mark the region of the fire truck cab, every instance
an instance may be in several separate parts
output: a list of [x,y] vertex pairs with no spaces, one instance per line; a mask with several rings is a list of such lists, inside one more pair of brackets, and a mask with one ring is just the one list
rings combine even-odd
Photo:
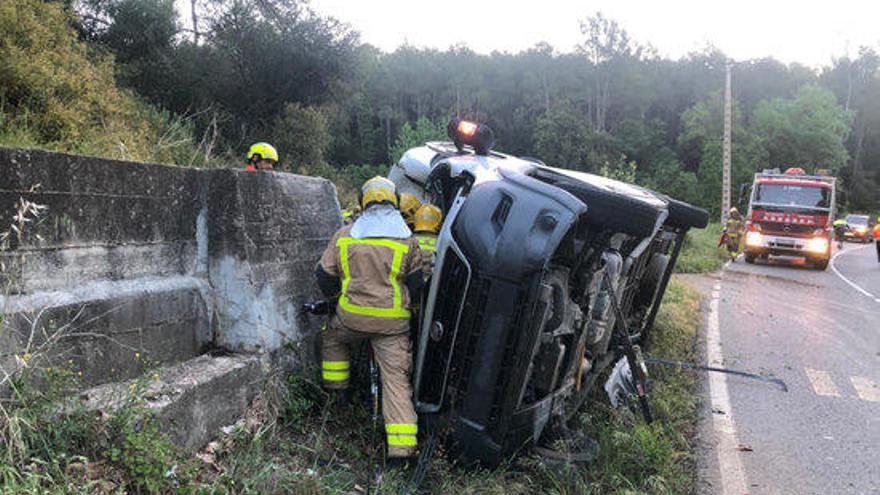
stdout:
[[782,174],[777,168],[755,174],[750,199],[746,226],[745,261],[753,264],[757,258],[767,259],[771,256],[786,256],[803,258],[818,270],[825,270],[830,260],[833,231],[832,224],[836,208],[836,178],[825,175],[808,175],[802,168],[789,168]]

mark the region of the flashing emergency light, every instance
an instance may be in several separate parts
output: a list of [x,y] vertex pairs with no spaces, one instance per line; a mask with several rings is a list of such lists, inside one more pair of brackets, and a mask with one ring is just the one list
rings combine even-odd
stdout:
[[495,141],[494,132],[487,125],[456,118],[451,121],[447,128],[447,134],[459,151],[463,151],[463,147],[467,145],[472,147],[477,155],[487,155],[493,146]]
[[479,126],[475,123],[467,121],[461,120],[458,125],[457,130],[460,135],[470,137],[474,136]]
[[792,168],[788,168],[785,172],[785,175],[806,175],[806,173],[803,168],[797,167],[790,167]]

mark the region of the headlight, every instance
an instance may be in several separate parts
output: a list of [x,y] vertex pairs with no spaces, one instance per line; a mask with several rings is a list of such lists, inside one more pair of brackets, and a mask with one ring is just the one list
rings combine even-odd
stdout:
[[860,227],[856,227],[855,230],[857,233],[862,234],[866,233],[868,229],[864,226],[858,226]]
[[829,244],[827,239],[823,237],[816,237],[809,240],[806,246],[806,250],[812,253],[823,253],[827,251]]
[[760,246],[762,243],[762,233],[752,231],[747,233],[746,238],[746,246]]

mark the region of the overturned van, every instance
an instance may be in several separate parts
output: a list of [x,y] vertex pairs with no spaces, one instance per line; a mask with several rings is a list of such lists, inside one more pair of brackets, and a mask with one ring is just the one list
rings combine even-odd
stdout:
[[505,456],[537,441],[556,425],[564,424],[580,407],[600,374],[621,357],[619,337],[612,331],[616,322],[609,299],[615,294],[632,340],[643,341],[649,334],[687,230],[707,226],[707,211],[640,187],[593,175],[549,166],[537,160],[516,157],[493,151],[491,129],[476,123],[453,121],[448,128],[452,142],[431,142],[408,151],[388,174],[402,192],[410,192],[441,207],[446,218],[438,239],[434,272],[422,308],[414,348],[414,400],[421,419],[431,427],[443,431],[451,452],[462,462],[494,465]]

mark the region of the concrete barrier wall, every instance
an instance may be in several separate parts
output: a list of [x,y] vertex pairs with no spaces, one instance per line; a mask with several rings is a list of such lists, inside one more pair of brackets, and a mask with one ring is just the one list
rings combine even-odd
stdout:
[[326,180],[282,173],[190,169],[152,164],[132,163],[37,151],[0,148],[0,232],[9,224],[17,202],[23,197],[48,208],[21,243],[14,242],[0,256],[7,268],[0,273],[0,309],[7,315],[0,333],[0,366],[13,366],[16,354],[57,336],[59,330],[69,334],[53,346],[52,361],[72,360],[88,384],[131,378],[153,364],[180,362],[214,347],[248,351],[271,351],[315,331],[296,309],[315,294],[311,273],[323,248],[339,224],[339,208],[333,185]]

